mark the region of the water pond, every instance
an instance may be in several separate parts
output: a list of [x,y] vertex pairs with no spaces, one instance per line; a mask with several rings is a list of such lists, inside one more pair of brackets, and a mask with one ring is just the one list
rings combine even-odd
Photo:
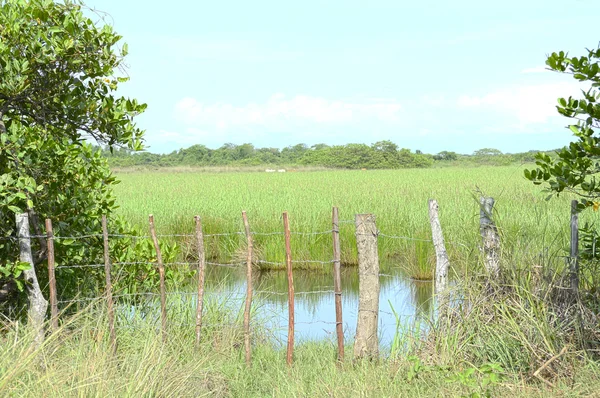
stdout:
[[[433,286],[432,282],[418,282],[409,279],[402,274],[400,267],[389,264],[381,267],[380,280],[379,338],[381,347],[390,346],[398,327],[404,330],[426,324],[432,309],[432,298]],[[335,340],[335,311],[333,287],[333,277],[331,273],[308,271],[294,271],[295,305],[295,341],[320,340]],[[254,295],[253,306],[253,320],[265,325],[278,342],[285,342],[287,337],[288,307],[287,276],[284,271],[255,272],[253,282]],[[208,267],[206,279],[206,300],[226,301],[232,310],[243,311],[246,289],[246,281],[245,270],[241,268]],[[356,267],[342,268],[342,290],[343,326],[346,343],[354,339],[357,320],[358,300],[358,273]]]

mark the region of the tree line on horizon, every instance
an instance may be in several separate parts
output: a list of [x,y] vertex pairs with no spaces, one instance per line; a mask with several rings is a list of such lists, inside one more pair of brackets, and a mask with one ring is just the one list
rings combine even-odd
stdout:
[[535,161],[536,150],[520,153],[509,154],[493,148],[482,148],[470,154],[460,154],[450,151],[443,151],[436,154],[429,154],[400,147],[390,140],[376,142],[372,145],[351,143],[344,145],[334,145],[318,144],[311,146],[302,143],[280,149],[271,147],[258,148],[249,143],[239,145],[227,143],[216,149],[211,149],[200,143],[165,154],[159,154],[148,152],[137,152],[123,148],[116,148],[111,151],[107,148],[101,148],[103,156],[107,158],[110,165],[114,167],[146,166],[153,167],[186,166],[250,166],[289,165],[310,166],[347,169],[380,169],[427,168],[436,165],[507,165],[517,163],[531,163]]

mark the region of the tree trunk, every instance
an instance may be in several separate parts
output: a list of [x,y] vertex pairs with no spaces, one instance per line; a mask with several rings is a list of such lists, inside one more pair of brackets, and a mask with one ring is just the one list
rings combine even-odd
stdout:
[[490,280],[497,280],[500,273],[500,238],[496,227],[492,219],[492,212],[494,204],[494,199],[490,197],[480,197],[480,231],[483,243],[484,259],[484,263]]
[[377,237],[378,233],[375,222],[375,216],[370,214],[357,214],[355,219],[356,227],[356,236],[358,253],[359,281],[359,303],[357,325],[354,349],[354,359],[362,358],[377,359],[379,355],[378,346],[378,320],[380,287],[379,282],[379,267],[377,245]]
[[44,322],[47,309],[48,303],[43,296],[37,278],[31,250],[30,237],[29,221],[27,212],[20,214],[16,214],[16,221],[19,239],[20,255],[20,261],[30,264],[30,268],[24,271],[24,275],[27,286],[27,290],[29,302],[28,319],[35,332],[34,342],[36,346],[40,346],[44,340]]
[[449,261],[445,246],[442,230],[438,215],[438,204],[436,200],[430,198],[429,203],[429,214],[432,233],[432,237],[436,254],[435,292],[437,296],[447,289]]

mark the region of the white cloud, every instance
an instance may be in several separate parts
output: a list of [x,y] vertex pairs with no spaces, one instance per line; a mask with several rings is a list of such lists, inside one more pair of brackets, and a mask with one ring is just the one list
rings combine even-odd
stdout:
[[499,89],[484,95],[478,96],[462,95],[457,100],[457,105],[461,108],[475,110],[486,110],[507,113],[515,117],[521,125],[547,123],[553,118],[558,116],[556,109],[557,98],[561,97],[578,96],[582,86],[575,82],[561,82],[557,83],[551,83],[520,85]]
[[217,103],[207,104],[190,97],[184,98],[175,105],[175,118],[187,125],[222,130],[242,126],[259,126],[270,129],[289,130],[300,126],[304,127],[318,125],[345,124],[368,121],[376,121],[386,123],[394,123],[400,120],[400,114],[402,107],[397,101],[386,99],[373,99],[361,101],[354,101],[332,100],[323,98],[300,95],[288,98],[281,94],[275,94],[264,103],[250,103],[242,106],[238,106],[226,103]]

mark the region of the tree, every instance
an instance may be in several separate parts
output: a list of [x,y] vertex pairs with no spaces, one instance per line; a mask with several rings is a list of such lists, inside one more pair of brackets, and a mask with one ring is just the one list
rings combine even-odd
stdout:
[[547,57],[546,64],[553,71],[570,74],[578,81],[590,83],[589,89],[582,91],[582,98],[558,98],[557,112],[575,122],[568,127],[576,138],[569,146],[556,151],[556,157],[552,157],[545,153],[540,153],[535,156],[537,168],[524,171],[525,177],[537,185],[545,184],[551,196],[566,192],[574,193],[580,197],[578,207],[579,211],[592,206],[596,211],[600,204],[600,185],[596,175],[600,172],[600,138],[595,130],[600,127],[600,93],[598,89],[600,85],[600,48],[587,51],[587,55],[579,57],[570,57],[565,52],[553,53]]
[[434,160],[443,161],[451,161],[456,160],[458,159],[458,155],[456,152],[448,151],[443,151],[433,156]]
[[502,153],[500,150],[493,148],[484,148],[474,151],[473,156],[495,156],[502,155]]
[[[100,231],[99,220],[102,214],[109,214],[115,209],[115,199],[111,187],[116,182],[100,152],[93,149],[88,140],[111,147],[126,147],[133,150],[142,149],[143,133],[133,122],[133,118],[145,109],[146,105],[113,94],[120,83],[129,78],[117,76],[127,51],[125,43],[119,51],[116,46],[121,38],[108,25],[98,26],[82,13],[82,4],[67,0],[59,4],[49,0],[0,0],[0,239],[0,285],[9,284],[18,274],[18,251],[11,237],[15,235],[14,213],[29,212],[36,235],[44,231],[39,219],[47,217],[55,220],[55,234],[66,236],[95,234]],[[101,246],[88,240],[57,240],[57,258],[74,262],[98,260]],[[70,289],[84,290],[94,286],[95,271],[74,271],[64,277],[60,289],[67,296]],[[44,241],[36,242],[35,262],[39,265],[45,258]],[[111,229],[123,231],[128,228],[124,221],[112,218]]]

